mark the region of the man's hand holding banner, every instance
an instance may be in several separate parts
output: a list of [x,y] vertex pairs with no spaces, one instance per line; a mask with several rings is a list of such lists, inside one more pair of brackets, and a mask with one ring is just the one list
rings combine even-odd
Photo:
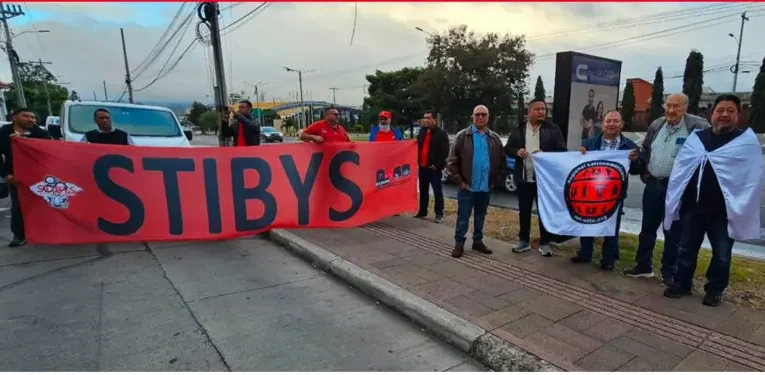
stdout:
[[235,238],[277,228],[328,228],[360,226],[395,214],[416,211],[417,203],[417,144],[413,141],[405,142],[311,145],[302,144],[238,148],[167,148],[119,146],[26,139],[13,139],[14,167],[24,217],[29,221],[26,230],[28,242],[42,244],[67,244],[181,240],[186,241]]
[[551,233],[562,235],[594,237],[616,235],[618,214],[627,189],[630,151],[592,151],[585,154],[580,152],[546,153],[537,153],[533,154],[538,193],[538,210],[545,227]]

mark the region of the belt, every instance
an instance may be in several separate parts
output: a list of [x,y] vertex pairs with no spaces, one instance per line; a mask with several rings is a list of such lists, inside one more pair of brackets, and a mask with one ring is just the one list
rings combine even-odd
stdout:
[[654,180],[660,182],[667,182],[669,178],[667,177],[655,177],[651,175],[649,175],[647,179],[650,180]]

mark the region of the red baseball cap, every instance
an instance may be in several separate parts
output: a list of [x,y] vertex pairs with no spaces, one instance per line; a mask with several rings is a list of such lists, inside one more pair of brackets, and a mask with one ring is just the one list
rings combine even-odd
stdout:
[[388,111],[381,111],[378,116],[379,118],[383,118],[390,119],[392,117],[390,112]]

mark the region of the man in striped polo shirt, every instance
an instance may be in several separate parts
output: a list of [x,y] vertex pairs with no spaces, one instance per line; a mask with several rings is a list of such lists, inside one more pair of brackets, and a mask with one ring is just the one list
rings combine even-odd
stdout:
[[[638,162],[641,172],[641,179],[645,184],[642,200],[642,224],[636,258],[636,266],[632,269],[625,271],[626,275],[634,277],[654,277],[652,257],[658,230],[662,223],[664,215],[664,206],[668,181],[676,155],[689,135],[696,129],[707,129],[710,125],[706,119],[686,113],[688,106],[688,97],[681,93],[669,95],[665,102],[665,116],[657,119],[649,127],[641,146]],[[671,285],[677,268],[678,245],[680,238],[680,226],[674,223],[669,231],[664,231],[664,250],[662,256],[662,282],[667,286]]]

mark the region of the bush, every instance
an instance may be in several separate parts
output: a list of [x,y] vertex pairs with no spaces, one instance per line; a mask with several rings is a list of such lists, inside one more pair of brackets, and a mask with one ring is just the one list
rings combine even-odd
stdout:
[[360,133],[364,133],[364,129],[362,125],[356,125],[351,128],[351,132],[359,134]]

